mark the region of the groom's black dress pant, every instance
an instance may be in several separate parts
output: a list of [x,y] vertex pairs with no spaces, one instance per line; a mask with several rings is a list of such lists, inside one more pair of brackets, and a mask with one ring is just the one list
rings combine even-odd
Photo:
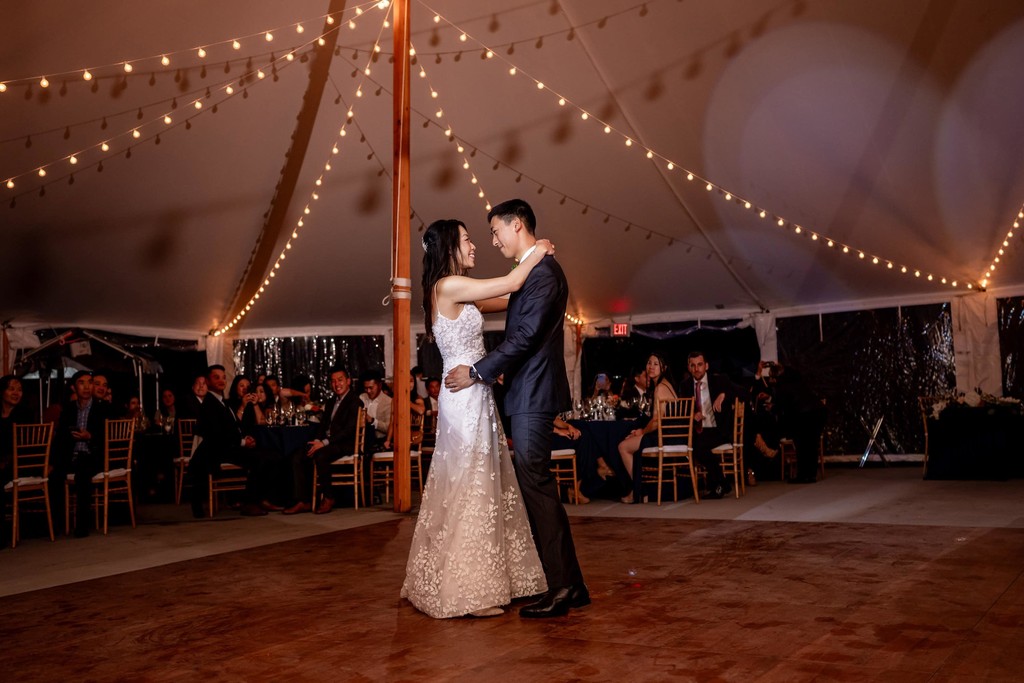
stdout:
[[527,413],[511,415],[511,433],[514,451],[514,465],[533,534],[545,574],[549,590],[583,584],[583,578],[576,555],[568,518],[560,499],[556,482],[550,468],[551,445],[554,414],[544,413]]

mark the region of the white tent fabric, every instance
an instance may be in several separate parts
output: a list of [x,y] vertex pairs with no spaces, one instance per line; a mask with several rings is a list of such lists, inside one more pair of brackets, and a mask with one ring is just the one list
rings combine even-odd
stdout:
[[[981,280],[996,256],[989,294],[1024,292],[1020,237],[1007,238],[1024,198],[1024,96],[1018,67],[1024,62],[1024,4],[1016,0],[817,0],[522,0],[425,0],[412,2],[414,73],[412,161],[413,228],[450,216],[465,220],[478,247],[478,275],[502,273],[508,266],[489,245],[484,205],[519,195],[535,205],[541,235],[552,238],[571,285],[570,312],[591,324],[796,314],[948,300]],[[35,0],[7,5],[0,31],[0,210],[0,318],[21,326],[72,326],[199,338],[239,313],[230,306],[277,196],[305,92],[318,35],[336,30],[338,45],[275,253],[288,255],[233,335],[385,333],[392,321],[384,300],[390,289],[391,41],[379,3],[159,0],[142,2]],[[413,281],[419,279],[419,248],[413,247]]]

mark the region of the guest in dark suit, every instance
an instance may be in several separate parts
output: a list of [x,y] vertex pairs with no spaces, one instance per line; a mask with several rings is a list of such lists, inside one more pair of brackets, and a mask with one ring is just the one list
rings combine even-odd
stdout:
[[318,487],[323,497],[316,511],[317,515],[330,512],[335,502],[331,478],[331,463],[340,457],[353,453],[357,428],[358,413],[361,403],[357,394],[351,390],[351,378],[345,369],[333,368],[330,374],[330,385],[334,395],[325,405],[315,438],[304,448],[297,449],[290,456],[293,478],[293,494],[294,504],[284,510],[287,515],[308,512],[312,509],[309,501],[309,482],[315,461],[318,478]]
[[80,370],[72,379],[77,398],[63,408],[56,432],[52,475],[49,479],[51,498],[56,507],[66,504],[62,491],[67,474],[73,474],[76,497],[76,518],[75,537],[86,537],[89,533],[89,526],[92,515],[93,476],[102,470],[104,454],[105,432],[105,421],[110,417],[108,404],[93,399],[92,372]]
[[732,441],[734,403],[737,393],[736,387],[722,374],[708,374],[708,365],[702,351],[693,351],[688,356],[688,367],[691,377],[682,383],[679,394],[681,398],[694,398],[693,435],[694,458],[706,470],[708,491],[703,495],[707,498],[722,498],[731,489],[722,472],[720,458],[711,452],[713,448]]
[[441,381],[439,378],[431,377],[426,379],[426,394],[424,398],[425,409],[435,416],[439,408],[439,398],[441,387]]
[[[445,377],[445,385],[452,390],[469,387],[475,381],[493,383],[500,374],[505,374],[505,411],[510,417],[515,469],[549,589],[539,601],[519,610],[522,617],[552,617],[589,604],[590,599],[576,555],[568,518],[560,500],[556,483],[550,469],[554,416],[572,407],[563,353],[563,324],[569,288],[561,268],[553,256],[547,255],[529,274],[523,286],[511,295],[507,309],[505,341],[471,367],[459,365]],[[507,258],[520,262],[536,248],[535,217],[532,209],[524,200],[512,199],[494,207],[488,214],[494,246]]]
[[202,372],[194,376],[191,386],[191,391],[179,402],[178,419],[191,419],[198,420],[202,409],[202,405],[208,392],[206,373]]
[[276,474],[284,469],[281,465],[282,458],[279,454],[256,449],[256,440],[250,435],[244,436],[234,412],[224,403],[224,392],[227,385],[225,368],[219,365],[211,365],[207,371],[206,381],[208,391],[202,405],[195,432],[202,439],[189,464],[189,473],[192,479],[192,512],[195,517],[204,517],[203,503],[208,494],[208,475],[218,473],[222,463],[226,462],[241,466],[248,472],[242,514],[248,516],[266,515],[268,511],[282,509],[269,501]]

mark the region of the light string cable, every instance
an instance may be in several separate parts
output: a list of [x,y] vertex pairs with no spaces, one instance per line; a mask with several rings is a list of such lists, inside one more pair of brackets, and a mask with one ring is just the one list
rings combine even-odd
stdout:
[[[40,196],[45,196],[46,187],[65,179],[73,186],[75,173],[95,166],[98,172],[103,172],[103,161],[123,153],[126,159],[130,159],[132,148],[152,140],[157,146],[162,142],[161,134],[183,126],[186,131],[191,129],[193,120],[207,112],[214,114],[218,112],[219,105],[240,94],[244,100],[248,97],[248,88],[267,77],[263,67],[255,67],[237,78],[226,79],[214,84],[196,89],[184,95],[186,114],[183,118],[175,111],[178,107],[178,96],[171,98],[170,108],[150,119],[103,138],[100,142],[91,144],[18,174],[7,176],[3,183],[7,190],[15,190],[25,180],[35,177],[49,179],[13,194],[9,206],[15,208],[17,199],[33,192],[38,188]],[[284,70],[294,59],[296,53],[312,43],[308,43],[295,48],[268,65],[277,81],[277,73]],[[99,151],[99,157],[88,163],[83,163],[83,159],[88,153]],[[127,146],[110,153],[119,141],[127,141]],[[51,173],[63,169],[67,172],[52,178]],[[203,105],[204,100],[212,102],[211,106]],[[223,96],[215,100],[215,93]],[[189,106],[196,111],[187,112]],[[121,116],[122,112],[110,117]]]
[[[603,224],[609,224],[613,218],[623,224],[626,233],[636,228],[634,234],[641,235],[645,233],[648,240],[656,235],[664,239],[669,246],[679,243],[686,246],[686,254],[695,250],[711,259],[715,253],[712,249],[692,242],[685,238],[667,234],[646,226],[636,221],[628,220],[598,206],[575,197],[561,190],[557,187],[499,159],[488,152],[481,146],[456,134],[446,123],[440,122],[436,112],[432,115],[412,107],[412,112],[423,119],[423,127],[434,126],[452,142],[457,143],[457,151],[463,155],[469,149],[468,158],[463,157],[463,169],[469,171],[469,158],[474,158],[479,154],[493,162],[492,170],[503,169],[516,174],[515,183],[521,182],[524,178],[538,186],[537,193],[542,194],[546,189],[563,196],[558,205],[565,205],[568,200],[582,208],[581,213],[586,216],[592,208],[596,214],[604,214]],[[727,253],[729,263],[736,261],[746,264],[748,268],[756,266],[771,274],[777,269],[775,264],[755,261]],[[385,92],[391,96],[391,91],[383,84],[371,78],[372,82],[378,86],[377,93]],[[423,230],[425,226],[424,219],[413,210],[412,215],[420,220],[419,231]],[[421,54],[415,54],[417,66],[423,63]],[[426,70],[421,68],[420,77],[426,78]],[[353,77],[359,72],[357,67],[353,72]],[[335,89],[340,99],[340,92],[335,84]],[[345,58],[350,66],[355,66],[352,62]],[[432,94],[438,92],[431,89]]]
[[1005,253],[1005,249],[1010,246],[1009,240],[1015,236],[1015,230],[1020,229],[1021,220],[1024,220],[1024,204],[1018,210],[1016,217],[1012,222],[1012,226],[1008,231],[985,271],[982,275],[979,283],[981,287],[987,287],[992,278],[995,271]]
[[[762,219],[770,217],[775,224],[796,236],[805,235],[815,242],[820,242],[844,254],[848,254],[873,265],[884,265],[886,269],[936,282],[956,288],[960,283],[957,279],[941,275],[872,253],[868,250],[856,247],[812,229],[807,228],[738,194],[683,166],[653,149],[641,144],[630,135],[619,130],[524,70],[504,56],[497,53],[477,38],[437,12],[420,0],[420,4],[434,15],[435,24],[443,22],[459,33],[459,41],[466,42],[470,40],[483,49],[485,58],[497,57],[508,66],[508,76],[513,77],[520,75],[534,82],[537,90],[549,93],[557,98],[558,106],[570,106],[577,111],[582,121],[593,120],[602,127],[604,134],[616,134],[627,148],[639,147],[648,159],[655,163],[662,163],[668,171],[677,171],[684,173],[687,181],[702,183],[707,192],[715,192],[720,199],[753,211]],[[966,280],[966,289],[974,289],[976,285],[973,281]]]
[[[55,165],[66,162],[73,169],[57,178],[13,195],[10,204],[11,209],[16,206],[16,199],[39,187],[39,196],[45,196],[46,185],[68,178],[69,184],[74,184],[74,168],[80,170],[95,166],[101,173],[103,158],[108,158],[114,142],[123,138],[129,142],[124,152],[126,159],[131,159],[131,147],[153,139],[157,145],[161,142],[160,132],[152,133],[154,127],[163,132],[184,125],[186,130],[191,128],[191,121],[206,110],[216,114],[219,105],[240,93],[244,99],[248,97],[248,87],[266,79],[268,69],[276,82],[278,72],[284,69],[299,56],[302,62],[308,57],[299,52],[314,45],[322,47],[325,43],[325,33],[288,50],[279,58],[270,52],[271,60],[266,66],[252,66],[251,56],[246,59],[247,71],[239,77],[236,90],[235,77],[220,81],[212,86],[201,87],[191,92],[185,100],[196,112],[175,123],[175,111],[178,106],[178,96],[172,97],[169,109],[154,117],[95,143],[24,172],[6,177],[2,184],[9,190],[15,190],[20,179],[33,176],[46,178]],[[90,163],[80,165],[81,157],[88,152],[98,150],[101,154],[99,159]],[[203,103],[204,98],[214,103],[207,109]],[[192,96],[204,89],[206,94],[200,96]],[[214,101],[214,93],[225,95]],[[101,128],[105,127],[107,117],[103,117]],[[144,137],[143,128],[151,131]],[[338,30],[337,25],[327,31]],[[137,110],[142,113],[142,106]]]
[[[262,30],[233,38],[209,42],[186,49],[161,52],[147,56],[123,60],[106,64],[81,67],[69,70],[25,77],[16,77],[0,79],[0,94],[5,93],[12,86],[37,84],[44,89],[51,85],[51,79],[81,79],[88,82],[93,80],[96,75],[110,69],[118,69],[127,74],[131,73],[141,64],[156,61],[164,68],[170,67],[173,62],[172,57],[188,54],[193,54],[201,60],[206,58],[210,49],[231,45],[232,50],[239,51],[244,42],[253,39],[262,39],[268,43],[272,42],[276,35],[290,28],[300,35],[306,31],[302,21]],[[332,26],[339,21],[345,21],[344,15],[350,11],[354,16],[361,16],[366,9],[382,5],[378,1],[372,0],[343,11],[338,18],[330,13],[320,15],[308,21],[322,21]]]
[[[245,317],[257,304],[261,297],[272,284],[286,259],[288,253],[293,247],[293,242],[298,239],[307,219],[311,216],[313,206],[319,199],[325,176],[333,169],[331,159],[340,153],[339,140],[334,139],[322,167],[322,171],[316,179],[307,201],[288,239],[265,275],[263,282],[246,304],[240,306],[233,316],[229,313],[230,321],[212,332],[215,337],[226,333],[241,322]],[[372,72],[371,66],[376,56],[380,54],[380,42],[384,32],[389,26],[390,3],[383,0],[373,5],[386,12],[373,47],[369,52],[367,61],[362,70],[363,75],[356,87],[355,98],[361,98],[363,94],[363,85],[369,79]],[[349,105],[346,110],[345,118],[339,131],[338,138],[344,138],[348,136],[347,127],[355,118],[355,106]],[[349,23],[350,28],[355,28],[353,19]],[[336,27],[328,30],[338,30]]]

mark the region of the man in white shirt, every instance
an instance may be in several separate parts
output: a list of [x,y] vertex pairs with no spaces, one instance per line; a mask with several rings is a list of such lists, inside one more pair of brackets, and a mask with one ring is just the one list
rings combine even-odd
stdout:
[[386,439],[392,416],[392,398],[382,391],[384,383],[378,374],[366,376],[363,381],[364,392],[360,396],[366,412],[367,432],[367,454],[375,453]]

